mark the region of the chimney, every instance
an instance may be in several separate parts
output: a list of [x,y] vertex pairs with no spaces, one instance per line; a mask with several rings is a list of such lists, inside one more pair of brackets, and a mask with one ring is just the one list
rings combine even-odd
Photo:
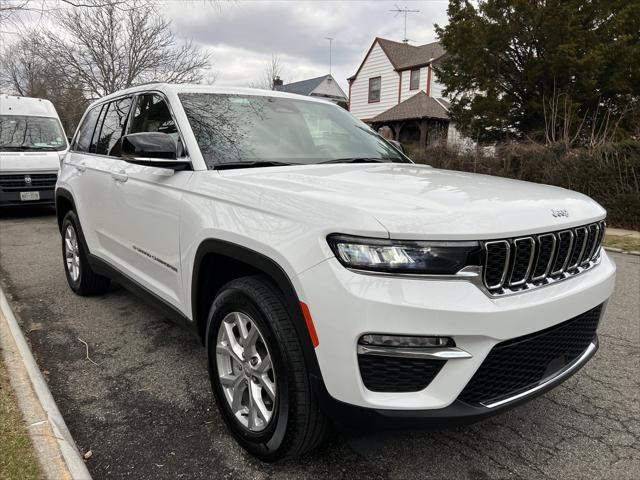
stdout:
[[272,90],[278,90],[280,89],[278,88],[283,86],[283,82],[278,75],[273,80]]

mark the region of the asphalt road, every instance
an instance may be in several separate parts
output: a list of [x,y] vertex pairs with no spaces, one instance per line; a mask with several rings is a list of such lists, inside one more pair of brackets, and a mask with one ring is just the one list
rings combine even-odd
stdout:
[[[276,465],[263,464],[243,452],[226,431],[209,388],[204,351],[195,339],[136,297],[116,285],[102,297],[84,298],[73,295],[65,283],[57,226],[51,210],[5,214],[0,219],[0,277],[55,398],[81,451],[93,451],[88,466],[95,479],[152,478],[338,478],[512,478],[613,479],[640,478],[640,257],[612,254],[618,266],[617,288],[600,329],[601,350],[583,370],[555,390],[515,410],[476,425],[434,433],[411,433],[358,437],[334,434],[323,447],[304,457]],[[89,361],[82,340],[90,346]]]

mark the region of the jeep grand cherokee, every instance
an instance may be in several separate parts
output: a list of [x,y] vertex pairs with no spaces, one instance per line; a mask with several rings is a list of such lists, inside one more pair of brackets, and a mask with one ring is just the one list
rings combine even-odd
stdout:
[[273,91],[159,84],[128,89],[103,98],[88,107],[57,179],[56,199],[66,277],[72,290],[81,296],[105,292],[111,278],[154,301],[169,315],[193,330],[206,346],[212,388],[221,415],[240,445],[264,461],[271,461],[305,452],[321,442],[330,419],[373,426],[439,426],[476,420],[504,411],[561,383],[585,364],[598,348],[596,330],[614,286],[615,266],[602,249],[605,210],[584,195],[559,188],[417,165],[344,109],[321,100]]

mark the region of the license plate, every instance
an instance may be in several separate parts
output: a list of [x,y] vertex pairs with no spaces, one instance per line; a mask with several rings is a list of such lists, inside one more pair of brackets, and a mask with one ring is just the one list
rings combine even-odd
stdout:
[[34,191],[36,192],[20,192],[20,200],[23,201],[29,201],[40,200],[40,195],[38,191]]

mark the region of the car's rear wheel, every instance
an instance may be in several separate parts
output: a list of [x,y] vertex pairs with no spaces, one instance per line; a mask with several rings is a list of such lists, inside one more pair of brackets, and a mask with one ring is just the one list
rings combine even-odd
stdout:
[[108,288],[110,281],[109,279],[96,273],[92,270],[88,260],[88,254],[77,216],[74,211],[69,211],[64,217],[62,225],[62,249],[66,278],[70,287],[76,294],[85,296],[98,294],[104,292]]
[[219,408],[229,429],[240,444],[248,451],[264,461],[274,461],[306,452],[322,442],[327,429],[327,423],[318,406],[306,368],[301,346],[291,319],[278,290],[262,277],[245,277],[231,282],[221,289],[210,310],[207,329],[207,345],[210,377],[214,394]]

